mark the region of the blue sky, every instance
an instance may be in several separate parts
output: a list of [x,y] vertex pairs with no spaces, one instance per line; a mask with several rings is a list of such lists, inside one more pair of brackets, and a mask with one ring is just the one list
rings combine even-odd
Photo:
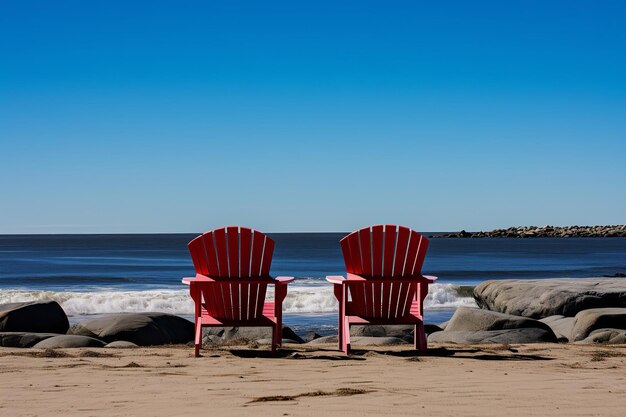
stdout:
[[372,223],[401,223],[422,231],[487,229],[528,224],[610,224],[626,222],[626,5],[621,1],[425,2],[289,2],[28,1],[0,3],[0,233],[196,232],[227,224],[247,225],[266,231],[347,231]]

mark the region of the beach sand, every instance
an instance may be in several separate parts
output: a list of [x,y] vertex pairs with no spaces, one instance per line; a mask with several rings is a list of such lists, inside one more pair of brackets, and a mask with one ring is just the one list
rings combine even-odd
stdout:
[[308,347],[288,345],[274,359],[267,350],[235,346],[203,351],[203,357],[194,359],[192,347],[177,346],[123,349],[67,349],[49,350],[0,348],[0,416],[92,415],[96,416],[259,415],[283,416],[356,415],[494,416],[624,416],[626,408],[626,345],[608,347],[566,344],[498,345],[469,346],[432,344],[429,356],[418,357],[405,346],[362,349],[357,345],[354,356],[345,357],[331,345]]

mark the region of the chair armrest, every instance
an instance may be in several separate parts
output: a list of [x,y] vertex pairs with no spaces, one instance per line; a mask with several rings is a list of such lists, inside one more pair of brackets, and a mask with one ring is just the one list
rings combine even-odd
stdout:
[[431,276],[425,275],[421,277],[423,278],[429,283],[433,283],[439,278],[435,276]]
[[214,281],[213,279],[207,276],[200,274],[196,274],[196,276],[194,277],[186,277],[181,280],[182,283],[186,285],[190,285],[191,282],[206,281],[204,282],[210,281]]
[[282,283],[286,284],[294,280],[295,279],[294,277],[286,276],[277,276],[279,277],[275,277],[275,281],[277,281],[277,283]]
[[345,281],[345,278],[342,276],[326,276],[326,280],[331,283],[335,284],[340,285]]

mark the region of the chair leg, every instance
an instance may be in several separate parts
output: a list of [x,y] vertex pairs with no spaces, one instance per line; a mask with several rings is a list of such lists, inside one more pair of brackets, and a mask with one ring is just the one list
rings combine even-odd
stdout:
[[343,351],[343,318],[340,313],[339,315],[338,322],[338,346],[339,350]]
[[342,348],[343,352],[347,355],[350,354],[350,326],[349,322],[347,318],[344,318],[342,337],[343,344]]
[[199,357],[200,355],[200,351],[202,339],[202,325],[200,320],[196,319],[195,341],[195,357]]
[[282,331],[282,326],[277,323],[273,326],[272,333],[272,352],[276,352],[278,346],[280,346],[282,341],[281,333]]
[[427,340],[425,332],[423,323],[419,323],[414,326],[414,337],[415,349],[419,351],[420,354],[427,354]]

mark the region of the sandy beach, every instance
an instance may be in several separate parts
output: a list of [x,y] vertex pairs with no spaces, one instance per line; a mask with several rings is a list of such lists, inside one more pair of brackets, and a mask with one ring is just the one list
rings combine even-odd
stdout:
[[287,344],[274,359],[267,350],[235,346],[203,351],[203,358],[193,358],[193,349],[187,346],[177,346],[122,349],[87,349],[30,350],[1,348],[0,353],[0,416],[82,415],[270,415],[283,416],[350,415],[507,416],[525,415],[548,416],[623,416],[626,403],[626,345],[598,346],[565,344],[477,345],[432,344],[429,356],[418,357],[405,347],[368,348],[356,346],[355,354],[348,358],[335,350],[333,345],[308,348]]

